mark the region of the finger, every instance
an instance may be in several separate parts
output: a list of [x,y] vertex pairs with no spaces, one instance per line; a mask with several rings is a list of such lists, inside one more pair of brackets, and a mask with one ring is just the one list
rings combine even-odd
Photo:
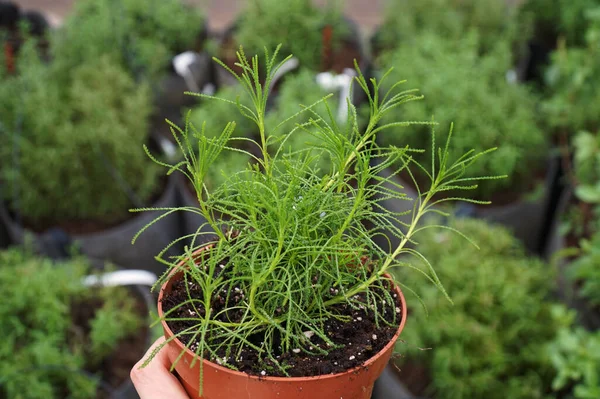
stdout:
[[167,354],[166,348],[163,347],[155,356],[145,368],[140,367],[154,349],[163,343],[165,339],[161,337],[151,346],[143,357],[133,368],[130,373],[131,379],[141,399],[189,399],[189,397],[176,377],[169,372],[170,364]]

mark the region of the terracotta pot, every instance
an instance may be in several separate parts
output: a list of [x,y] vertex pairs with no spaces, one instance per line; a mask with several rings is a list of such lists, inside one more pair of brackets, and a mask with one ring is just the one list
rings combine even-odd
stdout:
[[[342,373],[308,377],[258,377],[226,368],[206,360],[203,361],[203,399],[345,399],[371,399],[374,382],[384,370],[392,354],[395,343],[405,325],[407,314],[405,298],[398,286],[395,289],[400,298],[402,311],[402,320],[394,336],[382,350],[362,365]],[[177,339],[173,339],[165,348],[172,363],[184,351],[184,355],[174,367],[183,386],[191,398],[199,398],[199,377],[200,369],[198,361],[190,368],[195,355]],[[172,284],[181,278],[182,272],[176,272],[161,288],[158,300],[158,316],[163,318],[162,300],[165,295],[171,291]],[[165,338],[169,339],[174,335],[164,318],[162,322]],[[195,252],[202,252],[206,247]]]

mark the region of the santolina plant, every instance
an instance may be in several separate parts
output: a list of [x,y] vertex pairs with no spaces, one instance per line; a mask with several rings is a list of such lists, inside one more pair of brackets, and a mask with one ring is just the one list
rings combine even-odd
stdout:
[[[465,176],[465,170],[490,150],[477,153],[471,151],[452,161],[448,155],[448,142],[438,149],[434,139],[430,150],[437,153],[428,166],[415,163],[412,154],[423,150],[405,147],[379,146],[373,138],[392,127],[432,123],[396,121],[380,125],[381,119],[394,108],[421,98],[416,90],[400,90],[401,81],[380,96],[380,82],[374,79],[368,83],[357,66],[356,83],[369,99],[369,120],[364,130],[359,129],[356,108],[348,102],[347,124],[338,123],[325,98],[306,106],[267,130],[265,112],[272,78],[283,63],[276,63],[279,46],[272,56],[266,49],[264,66],[259,67],[258,56],[249,60],[241,47],[238,53],[240,75],[231,72],[248,95],[249,102],[225,100],[205,95],[200,96],[217,101],[231,101],[243,116],[253,121],[259,134],[257,139],[233,136],[236,125],[229,122],[218,136],[208,135],[204,126],[197,127],[187,122],[183,130],[173,125],[173,133],[185,159],[173,165],[154,160],[172,172],[182,172],[196,188],[199,207],[165,208],[159,219],[173,212],[184,211],[201,214],[207,222],[193,234],[180,240],[192,239],[184,254],[176,259],[165,259],[163,250],[157,257],[170,267],[157,283],[157,287],[178,274],[187,293],[186,298],[164,313],[166,324],[183,323],[184,327],[165,343],[178,339],[197,356],[195,361],[200,361],[200,389],[202,393],[203,359],[234,369],[243,352],[252,351],[257,355],[255,374],[288,376],[293,373],[283,354],[303,353],[307,356],[321,356],[344,345],[329,338],[326,327],[328,320],[353,321],[339,311],[341,305],[365,309],[374,314],[377,326],[397,326],[400,322],[387,274],[394,267],[409,267],[421,274],[448,297],[431,264],[411,245],[414,233],[437,225],[419,227],[419,223],[441,200],[436,194],[444,191],[476,188],[475,178]],[[429,177],[430,186],[421,190],[410,223],[403,232],[397,227],[399,215],[380,210],[379,197],[407,199],[402,190],[387,190],[384,185],[394,182],[380,176],[380,171],[393,164],[401,164],[408,174],[416,167]],[[234,143],[241,139],[257,148],[258,155],[246,152],[256,162],[230,175],[222,185],[211,191],[203,184],[215,161],[227,151],[246,151]],[[382,228],[399,237],[399,245],[387,253],[372,241]],[[308,134],[311,139],[303,150],[287,151],[286,141],[298,133]],[[330,170],[324,176],[311,160],[326,154],[331,158]],[[287,131],[279,132],[280,127],[303,113],[311,118]],[[191,305],[189,314],[179,315],[177,310]],[[322,115],[315,111],[317,104],[324,104],[325,111]],[[147,366],[160,347],[144,361]],[[261,85],[261,71],[266,71],[266,78]],[[354,367],[366,360],[356,358]],[[208,225],[214,233],[204,233]],[[389,322],[383,315],[393,314]],[[367,221],[376,227],[367,229]]]

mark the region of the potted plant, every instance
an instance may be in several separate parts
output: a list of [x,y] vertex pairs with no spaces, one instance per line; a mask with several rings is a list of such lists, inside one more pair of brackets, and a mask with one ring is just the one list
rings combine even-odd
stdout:
[[84,282],[86,275],[98,273],[85,258],[76,258],[58,263],[37,256],[25,249],[13,248],[5,251],[0,251],[0,283],[3,288],[3,299],[0,309],[2,320],[0,327],[4,342],[0,351],[0,396],[8,398],[74,398],[111,397],[117,399],[134,398],[135,392],[129,380],[129,370],[143,353],[152,338],[149,329],[143,327],[148,313],[154,305],[147,289],[143,290],[138,286],[131,290],[124,287],[86,286]]
[[586,14],[591,23],[586,36],[586,45],[581,47],[569,46],[565,41],[561,41],[558,47],[551,55],[551,62],[545,74],[546,95],[541,104],[541,108],[548,127],[557,136],[559,143],[565,147],[570,144],[570,137],[581,130],[590,130],[595,131],[600,128],[600,120],[592,104],[600,100],[600,95],[592,88],[600,77],[600,63],[598,59],[598,44],[600,44],[600,7],[595,12],[590,11]]
[[[492,200],[494,207],[478,207],[476,203],[472,206],[459,208],[460,212],[503,224],[511,228],[531,252],[539,252],[542,246],[546,229],[546,214],[548,209],[551,173],[545,171],[549,158],[548,139],[537,126],[535,116],[535,98],[526,87],[509,83],[505,77],[511,59],[508,42],[498,43],[495,49],[484,55],[478,55],[479,40],[475,34],[450,43],[438,35],[423,34],[412,43],[400,46],[394,51],[382,55],[382,62],[398,66],[391,74],[392,79],[406,78],[419,83],[425,99],[389,113],[384,121],[392,123],[399,118],[410,120],[425,120],[433,116],[444,128],[453,122],[457,135],[450,148],[451,154],[460,154],[471,149],[478,151],[497,146],[498,150],[469,170],[467,176],[508,174],[509,179],[492,179],[481,182],[475,190],[470,191],[467,195],[474,200]],[[429,148],[428,125],[423,125],[409,130],[400,125],[392,125],[392,133],[378,137],[384,145],[408,145],[414,148]],[[385,205],[401,213],[413,209],[411,202],[388,201]],[[428,152],[414,156],[425,164],[430,163],[435,154]],[[411,177],[405,174],[399,184],[414,188]],[[415,171],[415,180],[426,179],[423,173]],[[447,201],[455,195],[449,191],[442,195]],[[411,198],[418,198],[418,194],[412,189]]]
[[480,51],[485,52],[490,50],[499,42],[505,41],[507,37],[515,38],[514,25],[515,9],[504,2],[473,0],[460,1],[446,0],[386,0],[383,22],[371,39],[373,50],[376,55],[395,49],[399,45],[411,43],[423,33],[436,34],[448,40],[458,40],[471,30],[476,30],[480,37]]
[[205,25],[203,18],[198,9],[186,6],[178,0],[157,1],[150,5],[144,0],[127,0],[116,2],[109,0],[85,0],[76,2],[73,11],[53,40],[53,53],[60,58],[63,68],[70,69],[88,60],[100,57],[106,54],[110,55],[134,76],[139,78],[146,77],[151,83],[170,69],[172,56],[187,50],[200,50],[203,44]]
[[183,91],[195,89],[188,86],[189,81],[175,71],[173,61],[175,56],[184,52],[193,52],[200,60],[193,72],[193,82],[201,88],[212,79],[209,61],[201,62],[208,57],[198,54],[203,51],[207,32],[206,22],[199,8],[186,5],[180,0],[167,0],[150,3],[144,0],[85,0],[76,2],[73,12],[66,20],[64,25],[53,39],[53,54],[62,61],[59,67],[64,68],[65,74],[83,62],[108,54],[133,76],[136,81],[145,81],[151,86],[153,101],[152,127],[159,137],[165,118],[175,119],[180,113],[182,108],[192,106],[195,102],[193,97],[183,95]]
[[[411,150],[405,147],[379,147],[372,139],[387,127],[377,124],[383,116],[405,102],[418,98],[410,91],[397,91],[383,97],[378,96],[379,82],[373,79],[371,88],[357,67],[357,84],[370,99],[370,117],[366,129],[359,132],[355,106],[349,105],[348,129],[342,129],[331,115],[321,116],[315,111],[310,121],[288,132],[288,138],[301,128],[315,137],[315,145],[297,153],[285,152],[285,139],[279,141],[279,151],[269,152],[270,139],[265,113],[271,79],[284,62],[275,65],[277,50],[271,57],[265,49],[264,69],[266,78],[262,86],[258,56],[249,61],[241,48],[238,55],[241,76],[231,72],[251,98],[251,106],[238,105],[239,112],[255,122],[260,137],[252,142],[261,154],[256,163],[231,175],[227,183],[209,193],[203,184],[212,164],[228,146],[234,125],[229,122],[218,137],[208,138],[204,129],[192,130],[197,147],[190,145],[191,130],[181,130],[178,137],[185,160],[169,167],[169,172],[180,171],[189,177],[197,192],[199,207],[190,211],[202,214],[215,233],[199,232],[181,257],[170,264],[170,270],[160,279],[159,316],[167,340],[153,352],[165,348],[186,390],[192,397],[217,398],[283,397],[314,398],[369,398],[374,381],[387,363],[393,346],[406,321],[406,306],[398,284],[388,274],[392,267],[409,264],[402,254],[422,259],[416,249],[406,246],[420,228],[416,225],[430,210],[431,199],[438,192],[463,181],[463,171],[483,155],[472,151],[453,163],[448,157],[447,143],[440,150],[440,160],[432,165],[430,189],[415,211],[410,229],[396,248],[388,253],[375,245],[364,221],[373,217],[380,225],[391,226],[397,215],[376,213],[376,192],[383,189],[381,184],[370,184],[379,169],[370,165],[371,157],[381,157],[386,165],[399,158],[412,165]],[[311,167],[312,150],[331,155],[332,171],[324,177]],[[419,272],[443,290],[432,266],[428,265]],[[387,194],[400,199],[405,195],[400,191]],[[152,354],[144,364],[152,361]]]
[[2,114],[0,177],[4,186],[2,192],[6,209],[0,209],[0,214],[7,226],[13,243],[23,242],[25,232],[35,233],[38,242],[48,235],[58,247],[67,246],[70,240],[75,241],[82,252],[94,258],[108,259],[124,267],[132,268],[147,267],[159,275],[165,268],[143,249],[165,247],[178,233],[177,217],[173,216],[161,220],[160,229],[145,237],[137,249],[125,244],[140,228],[154,218],[148,214],[132,218],[127,208],[154,205],[160,207],[176,206],[176,189],[173,182],[160,178],[158,169],[147,157],[140,145],[149,140],[148,117],[151,109],[147,85],[139,85],[113,60],[106,56],[85,63],[70,71],[68,82],[64,84],[62,70],[53,63],[48,65],[41,61],[34,50],[35,42],[30,42],[29,47],[23,49],[20,73],[4,81],[0,101]]
[[[236,51],[239,45],[243,43],[248,55],[261,54],[264,47],[273,48],[282,41],[286,43],[284,51],[295,55],[299,62],[300,67],[315,71],[332,71],[336,73],[343,73],[345,69],[353,69],[355,58],[363,70],[368,67],[368,60],[362,45],[358,27],[351,21],[344,17],[337,2],[328,1],[324,10],[318,7],[310,0],[294,0],[283,2],[275,0],[254,0],[249,2],[234,25],[226,31],[220,44],[219,57],[231,68],[237,71],[235,65],[237,61]],[[218,81],[222,84],[232,84],[236,81],[218,68]]]
[[[546,346],[556,338],[559,330],[567,325],[564,320],[553,316],[554,308],[561,306],[548,299],[554,287],[554,279],[548,265],[537,259],[526,256],[520,244],[504,227],[488,225],[485,221],[471,219],[454,219],[449,221],[449,228],[459,230],[476,241],[478,248],[447,230],[443,231],[427,230],[415,236],[419,250],[432,264],[436,264],[438,276],[452,296],[452,304],[428,286],[416,288],[415,293],[425,305],[412,307],[409,316],[414,321],[405,328],[403,339],[396,344],[397,355],[391,379],[379,381],[374,398],[397,398],[392,393],[400,380],[417,397],[454,398],[543,398],[549,390],[555,374],[551,362],[552,353],[546,352]],[[416,286],[415,276],[406,270],[397,269],[395,278],[410,286]]]

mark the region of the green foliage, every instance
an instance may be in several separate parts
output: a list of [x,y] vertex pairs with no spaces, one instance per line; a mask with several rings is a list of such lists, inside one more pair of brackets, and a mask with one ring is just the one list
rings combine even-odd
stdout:
[[535,32],[538,37],[554,39],[561,37],[565,39],[569,45],[581,45],[585,43],[586,31],[589,25],[589,20],[585,19],[587,11],[596,7],[600,4],[599,0],[527,0],[521,5],[520,9],[521,19],[533,21]]
[[[572,389],[574,399],[595,399],[600,397],[600,332],[589,332],[580,327],[566,326],[561,328],[556,339],[548,345],[547,352],[557,373],[552,386],[556,391],[563,389]],[[572,322],[574,318],[574,314],[563,314],[562,317]]]
[[[284,80],[278,94],[276,106],[267,113],[266,125],[271,128],[271,135],[276,141],[272,146],[276,151],[284,137],[286,139],[283,147],[286,153],[292,153],[301,152],[305,154],[307,149],[316,146],[310,142],[315,140],[310,133],[300,129],[288,137],[289,133],[299,125],[309,123],[311,113],[303,113],[282,124],[279,123],[286,120],[299,112],[303,107],[308,107],[321,101],[328,93],[316,83],[315,73],[307,70],[303,70],[297,74],[288,76]],[[317,157],[315,151],[310,151],[307,155],[314,159],[312,167],[317,168],[324,174],[330,172],[331,159],[327,153]],[[328,102],[331,112],[336,116],[339,103],[339,94],[335,94]],[[322,114],[327,113],[327,107],[322,103],[314,105],[313,110]],[[280,125],[277,129],[272,129]]]
[[[451,231],[428,230],[416,236],[420,251],[436,268],[440,280],[452,296],[453,304],[449,303],[439,291],[430,287],[421,287],[415,290],[424,306],[412,305],[410,317],[402,336],[403,342],[397,344],[396,349],[406,360],[427,367],[431,376],[429,394],[441,399],[543,398],[552,378],[549,359],[545,354],[545,345],[553,339],[561,322],[552,316],[552,305],[547,299],[553,283],[550,267],[533,258],[527,258],[516,240],[504,228],[487,225],[484,221],[463,219],[452,221],[449,226],[460,231],[478,243],[479,249]],[[407,286],[418,286],[414,274],[399,269],[396,278]],[[398,365],[402,369],[403,359]]]
[[61,220],[94,219],[109,223],[127,218],[127,210],[133,203],[132,195],[144,204],[156,190],[158,168],[147,159],[141,146],[148,139],[148,118],[151,107],[148,88],[144,85],[136,85],[130,76],[106,55],[71,69],[68,83],[64,84],[56,77],[61,75],[54,64],[46,65],[37,58],[32,41],[22,52],[19,74],[5,81],[0,96],[0,119],[4,125],[0,127],[3,144],[0,148],[0,178],[6,185],[5,193],[12,209],[18,210],[33,224],[55,224]]
[[573,161],[573,172],[575,180],[575,193],[578,199],[587,203],[600,205],[600,136],[588,132],[582,131],[577,134],[573,141],[574,154]]
[[[510,187],[520,192],[527,189],[536,171],[540,169],[545,158],[546,138],[536,125],[535,116],[535,100],[526,87],[508,83],[505,78],[506,71],[510,68],[510,53],[507,43],[482,56],[478,56],[476,36],[469,36],[459,41],[449,42],[443,37],[423,34],[411,44],[402,45],[396,50],[383,55],[382,59],[385,64],[396,66],[391,76],[391,81],[406,79],[420,86],[425,99],[389,113],[385,122],[401,119],[410,120],[425,120],[433,118],[445,129],[452,121],[458,133],[451,143],[450,152],[452,158],[472,149],[479,151],[492,147],[500,147],[497,151],[484,159],[467,172],[468,176],[508,174],[509,179],[482,181],[477,190],[471,192],[476,198],[489,199],[495,192]],[[383,143],[422,149],[430,146],[427,126],[409,130],[399,126],[380,138]],[[427,152],[420,160],[427,165],[434,154]]]
[[497,41],[505,41],[512,21],[512,11],[503,1],[487,0],[388,0],[383,24],[374,38],[374,46],[379,50],[391,50],[400,45],[415,45],[415,41],[423,34],[436,34],[447,40],[458,40],[470,30],[476,30],[480,36],[480,50],[487,51],[494,47]]
[[327,9],[322,9],[314,5],[311,0],[289,0],[285,1],[273,0],[251,0],[240,17],[235,35],[235,39],[237,43],[243,44],[249,54],[260,54],[264,48],[274,48],[281,42],[286,43],[282,50],[286,53],[292,54],[299,60],[302,67],[320,71],[323,51],[323,28],[327,25],[334,27],[333,46],[339,45],[341,38],[347,33],[338,2],[329,2]]
[[[426,168],[413,162],[413,151],[406,147],[381,147],[374,143],[374,135],[383,135],[390,125],[379,124],[383,117],[397,107],[420,98],[414,90],[402,90],[398,87],[385,97],[379,97],[380,82],[372,79],[370,88],[361,72],[355,83],[367,95],[370,106],[367,127],[359,129],[355,107],[350,105],[346,130],[328,115],[322,116],[312,108],[304,111],[313,114],[309,122],[289,132],[288,137],[302,130],[315,138],[314,143],[291,158],[284,150],[285,141],[280,141],[280,151],[270,152],[270,146],[279,139],[269,134],[278,126],[267,125],[265,113],[272,79],[282,64],[275,64],[277,50],[272,57],[265,50],[265,63],[260,67],[256,56],[249,62],[241,48],[238,55],[243,71],[241,77],[233,73],[250,98],[250,104],[238,104],[238,110],[255,123],[259,136],[250,142],[257,150],[256,165],[241,170],[231,176],[227,183],[209,192],[203,182],[221,153],[233,150],[227,146],[235,126],[229,122],[217,138],[189,124],[177,131],[176,137],[185,159],[176,165],[161,164],[187,176],[196,189],[200,207],[181,209],[201,214],[218,237],[200,260],[191,253],[203,246],[203,225],[193,237],[192,244],[181,258],[186,268],[164,258],[171,270],[183,270],[183,278],[202,287],[202,295],[192,297],[181,305],[192,304],[202,316],[193,318],[194,326],[175,335],[192,339],[197,357],[214,360],[219,349],[237,358],[241,355],[235,348],[247,346],[258,351],[260,365],[270,370],[269,364],[286,374],[286,364],[277,360],[276,355],[296,348],[306,353],[325,352],[336,349],[325,331],[325,319],[340,316],[335,304],[361,305],[354,295],[361,293],[373,309],[379,323],[387,323],[382,317],[382,309],[392,300],[390,291],[385,289],[386,275],[392,268],[409,265],[402,254],[422,260],[418,251],[408,246],[420,220],[430,211],[437,193],[473,181],[463,173],[486,153],[470,151],[454,163],[449,162],[446,143],[439,148],[433,143],[430,148],[440,156]],[[397,229],[398,215],[381,209],[378,198],[382,195],[399,200],[407,198],[401,190],[385,190],[391,180],[380,177],[380,170],[401,159],[407,167],[423,167],[431,181],[423,190],[406,232]],[[327,153],[332,161],[330,174],[323,176],[312,168],[305,154],[313,151],[319,156]],[[372,240],[380,227],[399,237],[401,242],[387,253]],[[333,347],[314,348],[304,333],[307,329]],[[444,292],[433,267],[429,265],[421,274]],[[212,301],[223,292],[227,293],[223,310],[210,312]],[[236,287],[246,295],[244,301],[236,301],[231,293]],[[377,229],[368,230],[365,221],[375,222]],[[264,337],[260,344],[252,339],[257,333]],[[363,255],[373,261],[363,268]],[[266,71],[266,81],[261,85],[261,70]],[[167,271],[156,285],[163,283],[169,277]],[[383,163],[374,167],[371,162],[376,157]],[[234,320],[228,318],[231,310],[238,315]],[[180,209],[163,209],[165,215]],[[167,322],[178,317],[165,315]],[[413,124],[397,120],[397,124]],[[195,259],[203,266],[195,267]]]
[[[0,306],[0,333],[2,337],[0,348],[0,396],[17,399],[57,398],[87,399],[96,397],[99,366],[102,360],[113,352],[118,342],[143,325],[143,320],[134,311],[134,301],[123,288],[85,288],[80,281],[91,269],[86,261],[81,258],[58,264],[46,259],[39,258],[22,249],[11,249],[0,253],[0,284],[3,288],[3,296]],[[89,324],[77,314],[89,314]],[[91,306],[98,307],[97,311]]]
[[562,133],[574,133],[580,130],[595,130],[600,129],[600,116],[597,111],[596,104],[600,103],[600,93],[595,86],[600,79],[600,7],[592,12],[588,13],[588,17],[593,22],[587,32],[586,39],[587,45],[583,47],[567,47],[564,42],[560,43],[559,47],[551,56],[551,64],[546,71],[545,78],[547,86],[547,98],[543,101],[542,106],[546,122],[549,127]]
[[589,300],[592,305],[600,307],[600,232],[596,232],[590,239],[583,239],[579,242],[581,251],[578,258],[569,265],[569,277],[577,283],[578,296],[579,295]]
[[60,67],[66,76],[73,67],[107,54],[134,75],[143,72],[151,81],[168,66],[172,57],[179,52],[194,48],[203,26],[203,19],[196,8],[186,6],[179,0],[82,0],[76,2],[74,10],[54,39],[52,52],[60,61]]
[[[248,147],[247,143],[242,139],[254,136],[256,128],[252,122],[241,115],[237,108],[237,103],[246,104],[249,100],[247,93],[234,86],[225,86],[218,91],[217,96],[224,101],[205,101],[190,111],[188,122],[195,126],[204,126],[206,136],[212,138],[218,137],[225,125],[231,121],[237,123],[229,144],[235,147],[243,149]],[[223,184],[231,173],[244,168],[252,160],[247,154],[235,151],[228,151],[214,161],[212,173],[206,176],[205,183],[209,189],[213,189]]]

